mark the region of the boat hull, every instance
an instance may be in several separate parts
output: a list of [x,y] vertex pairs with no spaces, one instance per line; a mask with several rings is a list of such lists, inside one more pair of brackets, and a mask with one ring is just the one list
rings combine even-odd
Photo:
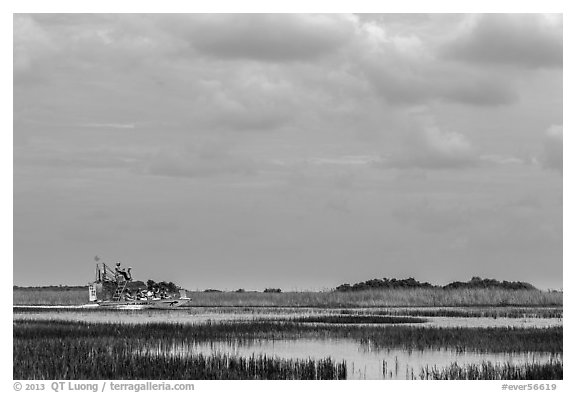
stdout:
[[157,300],[146,300],[124,301],[102,301],[97,303],[99,307],[104,307],[120,309],[173,309],[184,305],[189,302],[190,299],[161,299]]

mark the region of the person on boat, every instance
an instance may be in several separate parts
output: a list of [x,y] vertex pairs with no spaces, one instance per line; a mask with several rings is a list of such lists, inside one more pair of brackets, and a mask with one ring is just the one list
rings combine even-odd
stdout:
[[134,300],[134,298],[130,290],[128,290],[125,295],[125,300],[129,300],[130,301]]
[[131,276],[131,267],[128,267],[128,270],[121,268],[121,263],[117,261],[115,270],[117,274],[123,276],[126,281],[131,281],[132,277]]

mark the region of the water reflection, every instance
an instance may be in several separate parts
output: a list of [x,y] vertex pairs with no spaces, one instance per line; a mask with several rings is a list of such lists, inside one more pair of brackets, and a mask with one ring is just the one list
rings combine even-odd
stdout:
[[546,353],[479,353],[470,351],[442,350],[418,350],[384,349],[371,345],[369,341],[361,344],[356,340],[323,338],[324,339],[272,340],[267,339],[251,340],[236,340],[201,342],[183,342],[161,343],[154,347],[143,348],[138,354],[184,357],[196,354],[210,355],[219,354],[247,357],[254,355],[276,356],[280,358],[319,359],[330,357],[336,362],[346,361],[348,372],[348,379],[413,379],[418,377],[422,368],[427,366],[446,367],[455,362],[461,365],[468,364],[480,364],[484,361],[503,364],[543,363],[553,359],[561,359],[562,355]]

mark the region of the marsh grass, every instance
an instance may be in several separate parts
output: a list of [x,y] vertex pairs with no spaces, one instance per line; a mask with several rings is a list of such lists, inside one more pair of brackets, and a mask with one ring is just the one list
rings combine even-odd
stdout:
[[[335,362],[330,358],[319,359],[284,359],[259,355],[245,357],[222,354],[203,355],[194,352],[194,343],[222,341],[237,344],[273,339],[338,338],[354,339],[371,348],[398,348],[410,350],[441,349],[484,352],[542,352],[555,354],[562,353],[562,328],[531,329],[497,328],[427,328],[400,325],[362,326],[345,325],[321,326],[290,322],[209,323],[197,325],[166,323],[132,324],[26,320],[13,322],[13,379],[345,379],[347,374],[346,362]],[[454,367],[447,370],[430,369],[427,378],[438,378],[462,375],[472,376],[472,370],[459,371]],[[517,374],[499,372],[503,375],[548,376],[535,365]],[[189,348],[183,352],[173,352],[170,348]],[[558,375],[558,364],[549,372]]]
[[13,289],[13,305],[79,305],[88,303],[89,299],[87,286],[86,288],[63,288],[21,289],[23,288]]
[[30,306],[13,306],[13,313],[18,314],[53,313],[59,314],[74,313],[93,313],[126,315],[131,312],[137,312],[145,316],[161,314],[166,315],[175,314],[179,315],[216,314],[226,314],[273,318],[277,315],[282,315],[289,319],[291,314],[297,315],[292,321],[308,322],[299,316],[306,314],[314,318],[323,318],[328,317],[327,322],[338,323],[333,317],[342,318],[341,323],[414,323],[425,322],[427,317],[462,318],[510,318],[515,319],[528,318],[563,319],[563,307],[556,307],[457,307],[453,308],[441,307],[390,307],[381,309],[375,308],[364,309],[354,308],[333,308],[273,307],[180,307],[176,309],[164,310],[127,310],[103,307],[77,308],[70,308],[70,306],[49,306]]
[[543,306],[562,305],[562,294],[535,290],[468,289],[454,289],[448,290],[435,288],[429,289],[415,288],[417,289],[394,289],[372,290],[353,292],[299,292],[275,293],[192,293],[188,306],[220,306],[319,307],[333,308],[360,307],[440,306],[497,306],[518,305]]
[[[559,306],[563,304],[562,292],[547,292],[536,290],[472,289],[414,288],[416,289],[388,289],[351,292],[297,292],[269,293],[247,292],[189,292],[190,301],[187,306],[206,307],[316,307],[331,308],[425,306],[437,307],[449,306]],[[88,290],[80,289],[13,289],[13,305],[80,305],[88,302]]]
[[13,378],[22,380],[31,379],[37,380],[52,379],[64,380],[125,379],[169,379],[184,380],[209,379],[346,379],[346,362],[337,363],[330,358],[317,360],[309,359],[284,359],[262,355],[245,357],[217,354],[210,355],[192,354],[188,356],[138,355],[138,350],[143,346],[154,344],[149,341],[125,337],[121,339],[109,337],[102,339],[85,339],[63,337],[57,338],[18,341],[14,348],[14,357]]
[[24,340],[71,338],[79,340],[106,337],[165,341],[169,343],[185,344],[191,342],[207,342],[217,340],[229,340],[233,341],[271,339],[334,338],[345,338],[358,340],[362,344],[368,345],[374,348],[395,348],[413,350],[438,349],[451,349],[459,351],[494,352],[536,352],[563,353],[563,327],[537,328],[512,328],[508,327],[490,328],[430,328],[417,326],[383,325],[308,324],[303,323],[263,321],[207,323],[195,325],[174,323],[157,323],[135,324],[56,321],[21,320],[14,322],[13,336],[15,343]]
[[428,317],[469,318],[563,318],[563,311],[562,307],[523,307],[519,306],[513,307],[475,307],[472,306],[463,308],[436,308],[432,307],[428,308],[389,308],[385,310],[364,310],[344,309],[340,311],[341,314],[350,315],[373,315],[396,316]]
[[401,316],[375,315],[330,315],[308,316],[292,318],[288,321],[299,323],[315,323],[338,324],[400,324],[423,323],[427,322],[427,319],[413,317]]
[[420,379],[447,380],[563,380],[563,361],[559,359],[552,359],[546,363],[527,363],[518,365],[507,363],[502,364],[489,362],[483,362],[480,364],[472,364],[461,366],[453,362],[450,366],[442,368],[432,367],[427,366],[422,368],[419,375]]

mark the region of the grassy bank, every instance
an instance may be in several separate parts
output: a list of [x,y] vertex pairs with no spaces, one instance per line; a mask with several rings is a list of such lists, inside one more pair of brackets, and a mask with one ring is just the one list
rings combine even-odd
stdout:
[[[268,293],[244,292],[246,293],[226,292],[207,293],[203,292],[189,292],[190,301],[188,306],[209,307],[323,307],[327,308],[382,307],[413,307],[417,306],[428,307],[453,306],[561,306],[563,302],[562,293],[533,290],[473,289],[443,289],[435,288],[427,289],[417,288],[415,289],[388,289],[351,292],[302,292]],[[88,290],[74,289],[68,290],[40,289],[13,289],[13,305],[76,305],[88,303]]]
[[429,367],[422,368],[419,374],[419,379],[434,380],[563,380],[563,360],[554,359],[544,364],[534,363],[527,363],[520,365],[515,365],[507,363],[503,364],[494,364],[490,362],[484,362],[481,364],[475,364],[460,366],[456,362],[445,368]]

